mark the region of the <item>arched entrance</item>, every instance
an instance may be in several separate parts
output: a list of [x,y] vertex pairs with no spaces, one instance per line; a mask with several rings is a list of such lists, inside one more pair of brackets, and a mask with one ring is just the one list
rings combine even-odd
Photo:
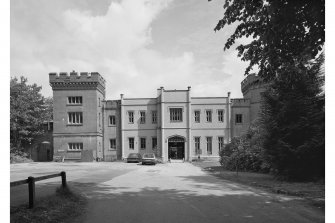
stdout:
[[184,159],[185,157],[185,140],[183,137],[177,136],[173,136],[168,139],[168,158],[171,159]]

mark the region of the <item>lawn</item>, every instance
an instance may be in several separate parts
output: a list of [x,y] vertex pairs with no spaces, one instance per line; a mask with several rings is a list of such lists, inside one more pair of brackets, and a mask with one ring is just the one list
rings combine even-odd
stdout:
[[239,172],[238,175],[233,171],[224,170],[220,165],[219,162],[209,162],[207,161],[203,162],[193,162],[193,165],[200,167],[207,172],[219,178],[239,183],[240,184],[253,187],[260,188],[269,192],[294,196],[302,198],[310,204],[316,207],[324,210],[325,206],[325,181],[311,182],[290,182],[276,179],[275,177],[269,174],[256,173],[250,172]]
[[36,222],[34,223],[57,222],[72,222],[72,220],[84,212],[86,202],[85,198],[78,194],[74,193],[68,188],[64,189],[60,187],[56,191],[55,195],[49,196],[37,201],[36,206],[32,209],[28,209],[27,205],[23,205],[15,207],[10,207],[10,222],[27,223]]

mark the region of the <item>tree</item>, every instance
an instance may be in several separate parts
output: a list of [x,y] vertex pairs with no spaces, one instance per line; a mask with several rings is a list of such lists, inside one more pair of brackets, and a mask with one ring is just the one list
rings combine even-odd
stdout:
[[253,67],[257,67],[257,76],[262,77],[264,81],[268,83],[268,88],[264,95],[264,99],[261,118],[262,124],[264,155],[274,172],[282,176],[304,179],[316,177],[324,177],[324,94],[322,93],[323,79],[321,68],[325,57],[320,53],[324,45],[325,37],[325,0],[253,0],[249,1],[243,0],[226,0],[224,6],[225,10],[223,18],[219,21],[214,30],[218,31],[227,26],[237,22],[237,27],[225,44],[225,50],[233,46],[236,40],[244,37],[253,39],[247,44],[242,44],[237,47],[238,55],[244,61],[250,62],[244,74],[249,75]]
[[35,84],[29,85],[27,83],[27,78],[21,76],[20,81],[15,77],[10,79],[10,134],[11,152],[17,153],[18,152],[22,152],[24,148],[29,147],[32,142],[34,138],[44,133],[42,126],[43,122],[52,120],[51,112],[52,110],[52,99],[46,99],[40,94],[41,87]]
[[237,39],[244,37],[251,37],[253,40],[248,44],[242,44],[237,47],[239,57],[244,61],[249,61],[249,65],[244,73],[248,75],[253,67],[257,66],[259,70],[258,75],[262,77],[265,81],[269,81],[281,74],[285,74],[288,69],[292,69],[300,65],[305,67],[308,61],[315,58],[323,47],[325,39],[325,0],[226,0],[224,6],[224,17],[219,21],[214,30],[218,31],[226,26],[235,23],[239,23],[235,31],[225,43],[224,50],[228,49],[234,44]]
[[271,163],[273,170],[279,175],[295,179],[311,179],[320,177],[324,177],[325,169],[325,116],[324,112],[325,98],[321,87],[324,82],[324,76],[321,71],[323,64],[323,54],[309,69],[307,72],[296,75],[296,79],[291,79],[289,83],[284,79],[276,79],[269,90],[265,92],[262,113],[262,122],[265,129],[264,133],[264,148],[267,160]]

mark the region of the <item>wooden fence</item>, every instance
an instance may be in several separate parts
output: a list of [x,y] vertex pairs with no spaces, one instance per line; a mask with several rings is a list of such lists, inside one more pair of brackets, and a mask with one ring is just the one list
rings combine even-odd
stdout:
[[35,182],[43,180],[57,177],[61,176],[62,183],[62,187],[65,188],[66,186],[66,174],[63,170],[62,172],[55,174],[48,175],[44,176],[36,177],[31,177],[31,176],[24,180],[14,181],[15,182],[10,182],[10,187],[18,186],[24,184],[28,183],[29,199],[29,208],[33,208],[35,203]]

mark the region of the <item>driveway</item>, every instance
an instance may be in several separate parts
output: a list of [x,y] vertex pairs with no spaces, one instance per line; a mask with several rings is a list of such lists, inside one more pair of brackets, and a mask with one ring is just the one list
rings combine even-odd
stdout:
[[[324,212],[305,205],[288,197],[275,195],[219,179],[206,173],[189,163],[175,163],[161,164],[154,166],[144,166],[135,164],[117,163],[66,164],[51,164],[54,168],[58,167],[57,171],[66,170],[70,186],[79,190],[89,199],[87,208],[76,222],[208,222],[324,222]],[[58,182],[48,182],[40,187],[54,185]],[[13,177],[21,171],[15,171],[11,167]],[[45,171],[51,171],[47,167]]]

